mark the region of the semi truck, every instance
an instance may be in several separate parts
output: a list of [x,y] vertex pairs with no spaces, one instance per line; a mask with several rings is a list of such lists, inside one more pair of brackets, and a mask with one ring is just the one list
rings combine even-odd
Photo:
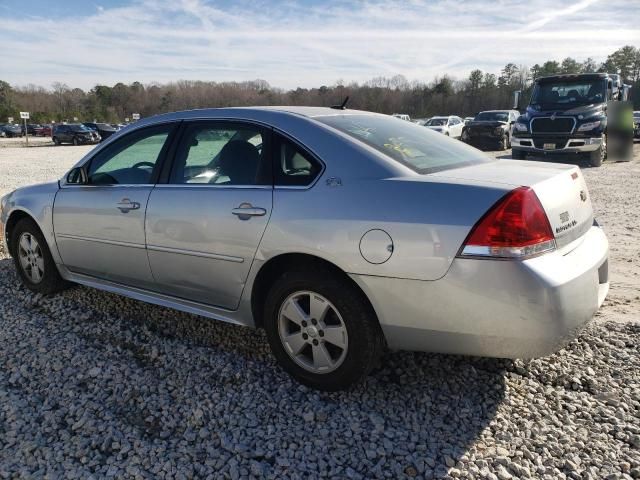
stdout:
[[[623,84],[619,75],[602,73],[586,73],[588,74],[556,75],[539,78],[535,80],[530,100],[523,115],[519,117],[514,125],[511,142],[512,146],[512,158],[517,159],[525,159],[527,154],[544,155],[582,156],[587,158],[590,164],[596,167],[600,166],[607,156],[608,127],[613,121],[607,116],[612,114],[611,102],[624,102],[628,99],[630,86]],[[515,94],[514,107],[522,111],[521,102],[522,96],[519,90]]]

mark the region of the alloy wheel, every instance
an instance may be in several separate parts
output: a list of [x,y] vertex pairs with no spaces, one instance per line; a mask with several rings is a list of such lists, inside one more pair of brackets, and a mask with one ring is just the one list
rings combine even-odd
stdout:
[[336,370],[345,360],[348,348],[348,335],[346,326],[339,312],[331,302],[320,294],[310,291],[298,291],[288,296],[281,305],[278,316],[278,334],[286,352],[296,364],[306,370],[316,374],[325,374]]
[[44,276],[44,259],[42,250],[35,236],[28,232],[24,232],[20,237],[18,245],[18,255],[22,269],[31,282],[35,284],[40,283]]

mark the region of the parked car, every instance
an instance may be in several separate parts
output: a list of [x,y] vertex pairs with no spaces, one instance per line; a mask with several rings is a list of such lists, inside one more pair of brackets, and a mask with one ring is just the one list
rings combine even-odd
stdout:
[[101,139],[98,133],[81,124],[63,124],[54,126],[52,136],[54,142],[57,146],[63,143],[70,143],[74,145],[89,144],[99,143]]
[[96,132],[100,135],[102,141],[114,134],[117,130],[109,124],[105,123],[97,123],[87,122],[82,124]]
[[314,107],[197,109],[144,119],[90,152],[59,181],[21,188],[0,199],[0,229],[24,286],[38,293],[51,294],[74,282],[227,322],[264,328],[276,360],[297,380],[316,389],[344,389],[365,376],[377,362],[384,348],[502,357],[536,357],[556,351],[575,335],[601,305],[608,291],[608,242],[597,224],[584,178],[578,166],[492,159],[478,150],[414,124],[374,113]]
[[410,116],[406,114],[400,114],[394,113],[392,116],[396,118],[398,118],[402,120],[409,121],[410,123],[411,119]]
[[435,116],[425,123],[425,127],[450,137],[459,139],[461,137],[464,124],[461,118],[456,116]]
[[633,111],[634,132],[634,138],[640,138],[640,111]]
[[52,127],[49,125],[42,125],[37,128],[35,128],[35,135],[37,136],[41,136],[45,137],[46,136],[50,137],[52,134]]
[[[39,124],[27,124],[26,129],[26,133],[29,135],[35,135],[37,129],[41,127]],[[25,133],[25,128],[24,124],[21,124],[21,131],[24,136]]]
[[462,133],[462,140],[479,148],[483,148],[505,150],[511,147],[511,139],[513,126],[520,114],[517,110],[491,110],[481,112],[471,121],[464,126]]
[[427,117],[423,118],[413,119],[412,122],[418,124],[416,125],[424,126],[429,119],[429,117]]
[[474,117],[465,117],[463,121],[466,126],[470,121],[473,121]]
[[0,136],[9,138],[18,137],[22,137],[23,135],[22,129],[19,125],[9,124],[0,125]]

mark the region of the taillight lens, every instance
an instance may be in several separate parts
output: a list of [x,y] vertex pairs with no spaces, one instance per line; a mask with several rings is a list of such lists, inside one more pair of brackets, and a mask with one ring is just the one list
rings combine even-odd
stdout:
[[529,187],[519,187],[509,193],[504,197],[486,213],[474,227],[468,236],[461,252],[461,256],[474,256],[508,258],[525,258],[552,250],[556,247],[553,233],[546,214],[535,192]]

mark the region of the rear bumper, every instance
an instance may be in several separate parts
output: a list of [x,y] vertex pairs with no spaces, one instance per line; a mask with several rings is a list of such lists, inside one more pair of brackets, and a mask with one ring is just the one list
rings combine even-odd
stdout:
[[539,148],[535,146],[535,142],[532,138],[516,137],[512,137],[511,142],[512,148],[523,151],[547,154],[551,154],[558,153],[562,154],[571,153],[585,153],[595,151],[599,149],[601,145],[601,138],[570,138],[560,143],[556,143],[556,148],[550,149]]
[[561,250],[524,261],[505,261],[455,258],[446,276],[437,281],[421,281],[357,275],[351,275],[368,296],[376,311],[389,347],[393,349],[424,351],[506,358],[528,358],[548,355],[560,349],[575,336],[601,305],[608,292],[608,242],[602,230],[593,226],[586,235],[579,240],[580,244],[568,253]]

